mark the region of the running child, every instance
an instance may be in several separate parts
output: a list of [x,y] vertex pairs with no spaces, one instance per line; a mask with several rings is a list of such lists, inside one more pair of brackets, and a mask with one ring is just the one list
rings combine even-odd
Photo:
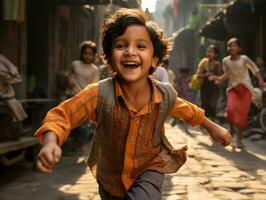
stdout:
[[251,82],[249,74],[249,68],[257,78],[259,83],[259,87],[260,87],[262,91],[264,87],[264,83],[258,68],[254,62],[249,58],[245,55],[241,55],[241,44],[238,38],[231,38],[227,43],[227,49],[230,55],[223,59],[223,69],[224,73],[220,76],[210,76],[209,79],[210,80],[216,81],[217,84],[225,80],[228,80],[227,96],[226,117],[229,123],[230,131],[233,131],[233,127],[236,127],[238,130],[237,145],[238,148],[244,148],[244,145],[242,141],[243,134],[243,130],[246,128],[247,124],[248,115],[250,110],[250,106],[253,99],[255,104],[259,104],[261,96],[261,92],[255,90]]
[[175,91],[169,83],[162,83],[148,77],[162,61],[169,51],[169,42],[154,23],[149,23],[144,12],[136,9],[119,9],[105,20],[102,27],[102,39],[103,55],[108,65],[112,67],[116,74],[113,78],[106,79],[94,84],[89,85],[83,90],[72,98],[62,103],[48,112],[43,124],[34,135],[41,137],[43,147],[37,157],[37,168],[43,172],[50,173],[55,165],[61,159],[61,146],[68,137],[70,130],[87,120],[95,120],[98,124],[92,143],[88,164],[99,185],[99,192],[102,199],[144,199],[157,200],[161,199],[161,189],[165,173],[172,173],[177,171],[184,163],[186,159],[185,154],[186,146],[180,149],[173,149],[164,134],[164,123],[168,115],[182,120],[194,126],[201,125],[206,128],[212,137],[224,146],[230,143],[231,136],[227,130],[207,119],[204,115],[204,111],[193,104],[178,97]]

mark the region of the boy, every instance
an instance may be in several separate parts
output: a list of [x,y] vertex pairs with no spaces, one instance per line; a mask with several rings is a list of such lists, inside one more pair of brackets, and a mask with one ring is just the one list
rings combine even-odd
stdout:
[[[99,81],[99,69],[94,63],[97,50],[97,47],[95,43],[89,40],[81,42],[79,49],[80,49],[80,59],[72,62],[67,74],[68,86],[66,93],[67,97],[70,98],[74,96],[88,85]],[[89,147],[88,143],[93,131],[93,123],[84,122],[78,127],[72,130],[71,136],[73,137],[74,141],[80,145],[81,151],[87,152],[89,151]]]
[[168,53],[169,49],[169,42],[152,22],[150,25],[143,11],[132,9],[120,9],[104,21],[102,29],[102,42],[104,58],[117,74],[113,78],[104,80],[99,83],[89,85],[71,99],[62,103],[48,113],[43,125],[35,134],[43,139],[43,146],[37,158],[37,167],[40,171],[49,173],[62,156],[60,147],[67,138],[70,130],[86,120],[93,120],[99,122],[94,136],[88,163],[99,184],[99,192],[102,199],[146,199],[155,200],[161,198],[161,189],[165,173],[176,172],[185,163],[185,156],[186,146],[178,150],[172,148],[164,135],[164,129],[163,125],[168,115],[185,121],[193,126],[201,124],[209,131],[212,137],[223,145],[229,145],[231,136],[228,131],[204,117],[204,111],[189,102],[177,97],[176,93],[169,83],[161,83],[148,77]]

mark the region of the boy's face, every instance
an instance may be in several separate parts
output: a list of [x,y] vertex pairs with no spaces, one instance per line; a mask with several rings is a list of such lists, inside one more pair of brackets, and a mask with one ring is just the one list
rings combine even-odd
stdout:
[[83,62],[88,64],[93,63],[95,59],[95,55],[93,51],[90,47],[86,47],[83,52]]
[[147,31],[145,27],[140,25],[130,25],[126,30],[123,35],[120,36],[115,39],[112,46],[112,59],[111,64],[114,69],[121,78],[127,82],[134,82],[148,78],[150,67],[156,67],[157,62],[157,58],[153,58],[154,51],[152,42]]
[[230,55],[235,55],[240,54],[238,53],[242,50],[241,49],[236,42],[231,42],[231,43],[227,45],[227,49]]

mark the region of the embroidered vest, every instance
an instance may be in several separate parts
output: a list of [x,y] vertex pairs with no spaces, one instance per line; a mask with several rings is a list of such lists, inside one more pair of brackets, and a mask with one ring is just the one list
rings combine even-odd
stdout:
[[[97,112],[98,116],[98,123],[92,143],[91,149],[88,160],[88,164],[91,169],[94,176],[98,179],[97,171],[100,170],[100,174],[104,173],[105,174],[110,173],[111,151],[112,153],[111,144],[113,125],[113,114],[116,102],[114,79],[113,78],[109,78],[99,81],[99,91],[98,108]],[[152,143],[154,147],[163,146],[162,152],[168,156],[165,162],[170,163],[170,167],[166,168],[162,173],[169,173],[177,171],[186,161],[186,157],[184,152],[179,152],[178,150],[174,150],[172,146],[164,134],[164,124],[169,113],[173,108],[176,102],[177,94],[169,83],[160,82],[155,80],[153,80],[156,86],[162,94],[163,99],[159,106],[158,115],[156,120],[155,127],[152,139]],[[119,193],[120,191],[116,191]]]

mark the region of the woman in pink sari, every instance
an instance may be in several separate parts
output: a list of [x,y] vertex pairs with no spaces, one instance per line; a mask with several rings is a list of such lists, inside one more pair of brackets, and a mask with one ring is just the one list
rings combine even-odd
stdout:
[[228,80],[227,97],[226,112],[225,114],[229,124],[231,132],[234,126],[238,129],[237,148],[244,148],[242,141],[243,131],[247,125],[247,120],[252,100],[256,104],[261,96],[261,93],[257,90],[255,90],[251,82],[248,70],[251,70],[258,80],[260,89],[263,90],[264,84],[263,80],[255,63],[249,58],[245,55],[240,55],[241,49],[241,45],[240,41],[236,38],[231,38],[227,43],[227,49],[230,55],[223,59],[223,68],[224,74],[220,76],[210,76],[209,79],[213,80],[217,83],[222,82],[220,81]]

